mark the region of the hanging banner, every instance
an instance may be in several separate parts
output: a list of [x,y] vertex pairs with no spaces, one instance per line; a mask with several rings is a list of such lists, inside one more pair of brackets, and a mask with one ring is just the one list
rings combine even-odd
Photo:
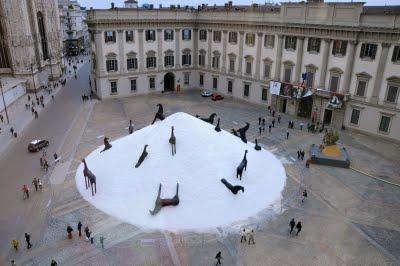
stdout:
[[332,97],[330,99],[328,104],[327,105],[328,108],[339,109],[342,107],[343,96],[336,95],[332,95]]
[[293,85],[288,83],[283,83],[281,87],[280,95],[288,97],[293,97]]
[[279,95],[280,93],[281,87],[281,83],[279,82],[274,81],[270,81],[270,93],[275,95]]

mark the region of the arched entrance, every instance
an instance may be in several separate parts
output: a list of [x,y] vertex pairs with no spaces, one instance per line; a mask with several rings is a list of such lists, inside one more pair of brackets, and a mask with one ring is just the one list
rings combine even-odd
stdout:
[[174,91],[175,83],[175,77],[173,73],[169,72],[165,74],[164,79],[164,91]]

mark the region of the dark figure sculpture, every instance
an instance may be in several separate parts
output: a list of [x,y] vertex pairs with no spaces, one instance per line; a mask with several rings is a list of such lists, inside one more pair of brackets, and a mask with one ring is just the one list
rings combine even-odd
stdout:
[[175,196],[172,198],[161,199],[160,197],[161,189],[162,186],[160,182],[157,198],[155,202],[155,206],[153,210],[149,210],[150,214],[153,215],[157,214],[161,209],[162,207],[169,206],[177,206],[179,203],[178,188],[179,190],[179,183],[177,183],[176,192]]
[[[92,195],[93,197],[96,192],[97,194],[96,187],[96,178],[94,174],[88,169],[85,159],[82,159],[82,161],[84,164],[84,168],[83,173],[85,178],[85,182],[86,188],[87,190],[90,185],[92,191]],[[94,192],[93,189],[93,184],[94,186]]]
[[109,140],[106,136],[104,139],[104,146],[105,146],[103,150],[99,152],[103,152],[111,148],[112,146],[109,142]]
[[225,179],[221,179],[221,181],[232,193],[236,195],[238,192],[238,191],[242,190],[243,194],[244,192],[244,188],[243,186],[239,186],[239,185],[234,186],[231,184]]
[[218,118],[216,128],[215,126],[215,131],[220,132],[221,131],[220,126],[220,118]]
[[169,140],[170,145],[171,143],[172,155],[176,154],[176,137],[174,135],[174,128],[172,125],[171,130],[171,136]]
[[244,170],[242,169],[247,170],[247,160],[246,156],[248,151],[246,149],[245,152],[244,157],[241,162],[237,168],[237,178],[239,177],[241,181],[243,171]]
[[216,113],[212,113],[209,117],[210,118],[202,118],[198,115],[195,116],[198,118],[199,118],[205,122],[212,124],[213,124],[215,116],[216,116]]
[[135,164],[135,168],[138,168],[144,160],[148,154],[146,150],[147,146],[148,147],[147,143],[144,147],[143,151],[136,165]]
[[163,114],[163,108],[161,104],[157,104],[158,108],[158,110],[152,123],[150,124],[154,124],[154,123],[157,119],[164,120],[165,118]]
[[132,134],[133,132],[133,127],[132,120],[130,120],[129,123],[130,123],[128,128],[129,134]]
[[261,149],[261,148],[258,144],[258,142],[256,138],[255,141],[255,148],[254,146],[255,150],[260,151]]
[[249,128],[250,124],[246,122],[246,126],[243,127],[237,130],[233,129],[232,130],[232,134],[234,134],[236,136],[240,137],[243,142],[246,143],[247,143],[246,134],[246,132]]

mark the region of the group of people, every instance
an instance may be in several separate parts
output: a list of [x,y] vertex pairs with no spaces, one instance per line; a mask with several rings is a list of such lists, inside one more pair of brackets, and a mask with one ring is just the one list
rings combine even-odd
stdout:
[[302,225],[300,221],[297,222],[297,225],[294,219],[293,217],[289,224],[290,226],[290,230],[289,234],[291,235],[293,231],[294,228],[296,228],[297,232],[296,231],[296,235],[297,237],[300,232],[302,228]]
[[[88,226],[87,225],[84,229],[86,240],[91,242],[91,244],[94,244],[94,239],[90,230]],[[69,224],[67,227],[67,235],[68,239],[72,239],[73,235],[72,236],[73,229]],[[80,220],[77,225],[78,235],[80,237],[82,237],[82,224]],[[106,239],[102,236],[100,236],[100,243],[103,249],[104,249],[104,239]]]
[[[43,185],[41,180],[42,179],[34,177],[32,183],[36,191],[40,190],[40,192],[43,188]],[[24,184],[21,189],[23,193],[23,199],[29,199],[29,192],[30,190],[28,185]]]
[[248,245],[253,244],[255,244],[254,237],[254,231],[253,229],[246,232],[246,230],[244,227],[241,232],[241,238],[240,242],[243,243],[243,242],[246,243],[248,239]]
[[305,152],[304,150],[299,149],[297,152],[297,156],[299,160],[302,159],[300,160],[304,160]]

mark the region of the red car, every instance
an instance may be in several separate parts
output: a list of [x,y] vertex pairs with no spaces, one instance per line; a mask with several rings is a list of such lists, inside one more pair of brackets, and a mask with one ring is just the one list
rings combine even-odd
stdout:
[[223,100],[225,98],[223,96],[217,93],[213,93],[212,98],[213,101]]

